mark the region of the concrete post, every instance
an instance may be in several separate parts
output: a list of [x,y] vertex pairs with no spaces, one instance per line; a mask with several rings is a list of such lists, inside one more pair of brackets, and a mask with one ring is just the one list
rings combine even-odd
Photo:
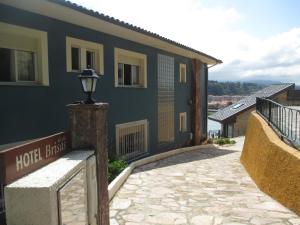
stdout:
[[107,167],[108,160],[107,147],[107,119],[108,103],[96,103],[94,104],[73,104],[67,105],[69,116],[69,128],[71,136],[72,149],[85,148],[91,147],[95,149],[96,162],[97,174],[98,196],[98,212],[97,225],[109,225],[109,203],[108,190]]

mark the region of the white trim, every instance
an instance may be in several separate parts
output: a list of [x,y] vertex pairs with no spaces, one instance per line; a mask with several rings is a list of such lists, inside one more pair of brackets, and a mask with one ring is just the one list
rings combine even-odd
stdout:
[[[79,39],[67,36],[66,37],[66,58],[67,72],[81,72],[82,70],[87,68],[86,63],[86,51],[93,51],[95,54],[95,68],[94,68],[99,74],[104,75],[104,54],[103,45],[99,43]],[[72,70],[72,47],[75,47],[79,49],[79,66],[79,70]]]
[[[119,48],[114,48],[114,65],[115,83],[115,87],[122,87],[141,88],[147,88],[147,56],[144,54],[132,51]],[[140,85],[119,85],[118,80],[118,64],[121,63],[140,66],[139,67],[140,69],[139,73]]]
[[184,56],[193,59],[195,58],[209,65],[212,65],[220,63],[219,61],[203,54],[197,53],[191,50],[186,49],[154,37],[138,32],[132,30],[103,20],[86,14],[70,8],[49,1],[35,0],[28,0],[24,1],[16,0],[0,0],[0,2],[14,7],[49,17],[80,26],[92,29],[101,32],[132,41],[138,43],[163,50],[172,53]]
[[[7,36],[7,38],[0,38],[0,47],[18,50],[31,51],[35,53],[36,62],[36,66],[35,70],[36,72],[35,76],[37,81],[31,82],[26,82],[22,81],[18,82],[0,82],[0,85],[7,85],[7,83],[11,83],[10,85],[16,84],[21,85],[24,83],[34,83],[40,85],[49,86],[49,82],[48,59],[48,45],[47,32],[42,31],[34,29],[14,25],[6,23],[0,22],[0,36]],[[17,40],[22,39],[22,42]]]
[[[179,82],[182,83],[186,83],[186,75],[187,77],[186,68],[186,64],[180,63],[179,66]],[[182,69],[184,69],[184,74],[182,74]],[[182,78],[183,75],[183,80]]]
[[120,124],[116,124],[116,128],[127,128],[127,127],[139,125],[148,123],[148,121],[149,120],[146,119],[142,120],[130,122]]

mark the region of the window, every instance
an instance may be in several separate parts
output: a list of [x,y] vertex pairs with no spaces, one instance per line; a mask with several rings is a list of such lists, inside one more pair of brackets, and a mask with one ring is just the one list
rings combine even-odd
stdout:
[[36,84],[49,85],[48,70],[48,60],[47,37],[47,33],[45,32],[8,24],[0,22],[0,84]]
[[71,52],[72,56],[72,70],[77,71],[81,70],[80,69],[80,60],[79,62],[80,56],[80,49],[76,47],[72,47],[71,51],[73,52]]
[[244,105],[244,103],[239,103],[235,105],[230,109],[237,109]]
[[5,82],[16,82],[20,81],[27,82],[27,81],[31,82],[35,82],[36,80],[35,75],[36,77],[36,66],[35,53],[30,51],[23,51],[4,48],[0,48],[0,59],[1,57],[0,66],[0,74],[2,75],[0,79]]
[[121,159],[128,160],[133,159],[143,154],[147,153],[148,145],[148,121],[146,120],[140,120],[142,121],[138,121],[121,124],[116,125],[116,145],[117,153],[118,157],[123,158]]
[[180,75],[179,79],[181,83],[186,83],[186,64],[180,64],[179,69],[179,75]]
[[187,129],[187,119],[186,112],[182,112],[184,113],[180,113],[179,117],[180,117],[179,131],[181,132],[185,132]]
[[164,147],[169,145],[173,143],[175,139],[175,125],[174,127],[175,121],[174,117],[175,103],[175,98],[174,75],[174,58],[169,56],[158,54],[158,78],[157,82],[158,90],[157,94],[158,116],[157,124],[158,134],[158,139],[159,147],[163,148]]
[[98,43],[87,41],[69,37],[66,37],[67,71],[68,72],[80,72],[84,69],[89,68],[95,69],[97,73],[103,75],[104,73],[103,49],[103,45]]
[[146,55],[139,53],[122,49],[115,48],[115,86],[118,87],[142,87],[146,88],[147,86],[147,59]]

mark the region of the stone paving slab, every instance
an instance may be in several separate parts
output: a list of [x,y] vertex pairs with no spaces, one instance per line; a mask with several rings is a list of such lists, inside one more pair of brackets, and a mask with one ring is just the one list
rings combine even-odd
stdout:
[[175,224],[204,225],[232,225],[249,224],[253,225],[268,224],[278,225],[291,224],[300,225],[300,218],[295,214],[259,190],[250,178],[242,166],[239,161],[241,151],[225,149],[212,148],[210,149],[202,149],[178,155],[136,168],[111,202],[110,209],[111,225],[171,225]]

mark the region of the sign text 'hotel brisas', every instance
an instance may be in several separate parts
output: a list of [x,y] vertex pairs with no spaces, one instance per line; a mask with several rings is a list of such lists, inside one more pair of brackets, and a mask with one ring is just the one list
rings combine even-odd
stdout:
[[14,147],[0,152],[0,162],[3,166],[2,177],[2,181],[4,184],[8,184],[46,165],[60,157],[70,150],[70,141],[69,134],[64,132],[63,132],[43,138],[35,140],[31,142]]

